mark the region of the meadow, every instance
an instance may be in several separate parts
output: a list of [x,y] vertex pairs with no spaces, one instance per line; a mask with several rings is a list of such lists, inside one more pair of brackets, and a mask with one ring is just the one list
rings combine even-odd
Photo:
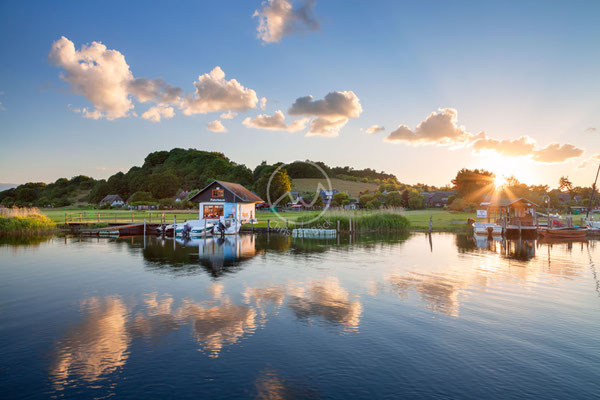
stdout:
[[[67,220],[74,222],[88,222],[102,225],[111,222],[143,222],[145,218],[147,222],[158,222],[163,218],[168,223],[172,223],[175,216],[178,222],[197,218],[199,213],[195,210],[162,210],[158,211],[102,210],[90,208],[57,208],[53,209],[42,209],[41,212],[58,225],[65,223],[65,216],[67,212]],[[466,223],[468,218],[475,218],[475,213],[459,212],[435,209],[427,209],[425,210],[397,210],[393,212],[405,217],[410,224],[410,229],[419,231],[428,229],[431,216],[433,220],[432,230],[453,232],[467,229]],[[261,211],[256,213],[258,223],[254,227],[270,227],[274,229],[288,227],[293,228],[297,221],[306,221],[319,215],[320,211],[280,211],[276,214],[269,211]],[[365,215],[366,211],[361,210],[349,211],[330,210],[325,214],[325,218],[345,220],[351,217],[355,219]]]

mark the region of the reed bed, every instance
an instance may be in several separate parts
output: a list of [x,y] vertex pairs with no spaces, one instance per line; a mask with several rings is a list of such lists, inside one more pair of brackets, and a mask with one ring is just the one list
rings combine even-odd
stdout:
[[340,210],[332,210],[327,212],[314,221],[310,216],[300,217],[295,222],[296,227],[331,229],[336,229],[339,220],[341,231],[349,231],[351,222],[353,230],[365,232],[387,232],[406,231],[410,229],[410,222],[405,216],[401,215],[402,209],[398,209],[390,208],[370,211]]
[[12,208],[0,208],[0,235],[39,235],[53,232],[56,228],[56,224],[52,220],[42,213],[36,208],[22,208],[14,207]]

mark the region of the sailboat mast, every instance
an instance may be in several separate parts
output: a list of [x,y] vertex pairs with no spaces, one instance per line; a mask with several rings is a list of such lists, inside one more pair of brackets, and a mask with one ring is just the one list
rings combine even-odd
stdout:
[[594,203],[594,199],[596,190],[596,185],[600,171],[600,164],[599,164],[594,183],[592,186],[592,192],[591,194],[587,212],[586,215],[586,219],[589,218],[589,214],[592,208]]

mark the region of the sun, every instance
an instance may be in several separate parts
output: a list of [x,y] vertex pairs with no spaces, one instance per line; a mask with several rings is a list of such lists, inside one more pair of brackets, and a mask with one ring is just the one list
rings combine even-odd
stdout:
[[497,188],[499,188],[505,185],[507,182],[506,178],[503,175],[497,174],[494,180],[494,186]]

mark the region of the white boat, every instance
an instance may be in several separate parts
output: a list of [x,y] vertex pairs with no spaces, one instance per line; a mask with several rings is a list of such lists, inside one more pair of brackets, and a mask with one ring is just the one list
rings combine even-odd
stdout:
[[502,235],[502,226],[498,224],[493,223],[481,222],[474,222],[473,225],[474,233],[477,235],[489,235],[490,233],[493,235]]
[[173,224],[166,226],[166,230],[170,232],[174,227],[176,236],[183,236],[187,234],[194,235],[201,235],[205,233],[211,234],[213,229],[214,223],[203,220],[190,220],[185,222],[174,225]]
[[218,223],[214,224],[212,231],[213,235],[230,235],[239,233],[242,224],[239,220],[232,218],[227,218],[221,217]]

